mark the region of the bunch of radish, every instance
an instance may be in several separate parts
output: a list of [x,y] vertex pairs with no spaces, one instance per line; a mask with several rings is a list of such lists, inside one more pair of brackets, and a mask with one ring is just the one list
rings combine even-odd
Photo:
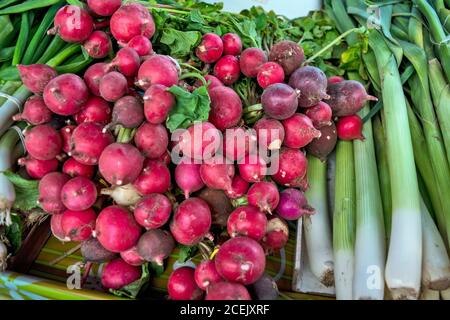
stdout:
[[[185,266],[175,270],[167,281],[170,299],[247,299],[264,296],[273,284],[264,273],[267,255],[284,247],[289,237],[288,219],[294,221],[315,211],[307,203],[304,192],[308,187],[306,151],[324,159],[334,148],[337,136],[343,139],[361,139],[362,121],[356,114],[370,97],[359,83],[334,77],[329,79],[315,66],[303,66],[304,56],[301,46],[288,40],[276,43],[268,53],[258,48],[244,48],[239,35],[230,33],[221,36],[211,33],[205,34],[194,53],[212,74],[204,74],[211,102],[208,122],[194,122],[175,142],[164,124],[177,100],[167,89],[181,84],[179,63],[171,57],[154,53],[151,41],[156,26],[147,8],[137,3],[122,4],[120,0],[87,0],[88,10],[72,5],[65,6],[58,11],[51,31],[66,41],[82,43],[87,53],[95,59],[105,59],[119,46],[112,61],[103,60],[88,67],[82,77],[74,74],[59,74],[47,65],[19,66],[22,81],[34,95],[27,100],[22,114],[15,116],[15,120],[26,120],[30,125],[25,134],[25,145],[29,156],[20,160],[31,178],[39,179],[39,202],[43,210],[51,215],[52,232],[60,241],[82,241],[82,255],[88,263],[107,263],[102,274],[102,284],[107,289],[119,289],[139,279],[142,265],[149,262],[161,265],[179,243],[186,246],[210,246],[211,240],[218,249],[217,253],[206,257],[195,269]],[[261,89],[260,101],[265,114],[249,131],[242,118],[244,105],[232,85],[241,77],[255,78]],[[277,155],[279,166],[271,175],[268,171],[268,161],[254,151],[262,147]],[[212,232],[212,225],[225,228],[228,235],[226,242]],[[170,152],[176,148],[184,156],[181,162],[172,164]],[[123,129],[130,129],[133,134],[126,139],[115,136]],[[199,139],[192,139],[198,131],[203,132]],[[68,23],[76,16],[80,24]],[[205,158],[206,150],[213,152]],[[96,23],[101,16],[103,23]],[[192,82],[192,89],[199,85]]]

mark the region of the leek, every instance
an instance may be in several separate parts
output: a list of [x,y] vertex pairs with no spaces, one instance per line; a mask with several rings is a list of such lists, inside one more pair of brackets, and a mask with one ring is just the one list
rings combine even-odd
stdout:
[[450,289],[445,290],[441,291],[440,290],[440,295],[442,300],[450,300]]
[[440,300],[440,292],[435,290],[432,290],[427,288],[423,288],[420,296],[420,300]]

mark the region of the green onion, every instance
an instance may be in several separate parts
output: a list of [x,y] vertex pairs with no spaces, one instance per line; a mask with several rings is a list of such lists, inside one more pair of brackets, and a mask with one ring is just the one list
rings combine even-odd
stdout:
[[30,28],[30,17],[28,12],[22,14],[22,18],[21,22],[20,31],[17,41],[16,45],[16,49],[13,56],[12,65],[15,66],[20,63],[22,57],[26,48],[26,45],[28,41],[28,39]]

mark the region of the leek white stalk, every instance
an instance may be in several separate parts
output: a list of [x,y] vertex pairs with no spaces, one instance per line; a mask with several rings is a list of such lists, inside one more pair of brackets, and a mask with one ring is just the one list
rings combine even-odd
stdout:
[[440,295],[442,300],[450,300],[450,289],[445,290],[441,291],[440,290]]
[[7,266],[8,252],[8,251],[6,246],[0,238],[0,272],[1,272],[5,271]]
[[303,228],[308,257],[311,270],[323,285],[329,287],[334,285],[334,268],[332,242],[331,229],[327,200],[327,166],[326,162],[322,162],[318,158],[308,155],[308,181],[311,181],[311,185],[306,192],[306,196],[309,204],[315,209],[316,213],[312,215],[305,215],[303,218]]
[[334,208],[335,186],[335,180],[336,158],[336,152],[334,151],[328,156],[327,161],[327,196],[328,210],[330,218],[331,222],[332,221]]
[[432,290],[427,288],[423,288],[421,293],[420,296],[420,300],[440,300],[440,292],[435,290]]
[[23,85],[14,92],[13,98],[9,98],[0,108],[0,135],[4,133],[10,126],[13,123],[12,116],[19,112],[21,107],[25,101],[31,94],[31,92],[27,90],[25,86]]

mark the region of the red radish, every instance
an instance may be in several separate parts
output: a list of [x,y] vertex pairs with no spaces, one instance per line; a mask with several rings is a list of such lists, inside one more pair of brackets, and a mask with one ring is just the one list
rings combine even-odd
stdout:
[[58,10],[55,16],[54,21],[54,27],[48,31],[48,34],[58,34],[64,41],[72,43],[82,42],[86,40],[92,32],[94,28],[94,23],[92,18],[86,10],[78,6],[72,5],[67,5]]
[[146,37],[141,35],[136,35],[138,36],[135,36],[128,42],[126,46],[130,48],[135,50],[138,54],[141,57],[149,55],[153,53],[152,44],[150,40]]
[[240,73],[240,68],[239,59],[232,55],[228,55],[223,57],[218,60],[214,67],[214,74],[223,84],[227,85],[231,85],[239,79]]
[[335,148],[337,141],[337,135],[335,123],[331,121],[331,125],[322,127],[320,129],[321,133],[321,137],[312,141],[306,148],[307,152],[323,161],[327,160],[327,157]]
[[52,113],[46,106],[42,97],[35,95],[27,99],[24,105],[22,113],[13,116],[13,121],[19,121],[24,120],[28,122],[33,125],[43,124],[50,121],[52,117]]
[[108,206],[101,211],[97,218],[96,223],[95,235],[103,247],[109,251],[118,253],[127,250],[136,245],[141,233],[141,227],[138,225],[133,216],[127,209],[119,206]]
[[115,57],[110,64],[110,67],[117,67],[118,71],[124,75],[130,77],[136,75],[139,69],[140,65],[140,58],[138,54],[134,49],[127,47],[121,49],[117,52]]
[[260,244],[256,241],[248,237],[235,237],[225,242],[219,249],[215,257],[215,263],[218,273],[224,278],[231,282],[237,282],[246,285],[256,282],[262,275],[264,273],[266,262],[264,251]]
[[235,128],[227,129],[225,132],[223,147],[223,151],[225,155],[229,160],[233,161],[240,160],[247,155],[254,152],[257,148],[257,138],[253,130],[247,130],[241,127],[233,127]]
[[271,85],[265,89],[261,97],[261,103],[264,109],[265,114],[270,117],[278,120],[282,120],[286,119],[290,117],[296,112],[298,105],[298,100],[299,92],[287,85],[282,83],[281,83]]
[[263,158],[256,154],[251,154],[247,156],[242,160],[238,162],[239,173],[244,180],[248,182],[258,182],[262,180],[267,174],[267,169],[266,162]]
[[297,149],[286,148],[282,148],[278,158],[279,167],[276,173],[272,177],[278,184],[288,186],[292,186],[295,182],[299,181],[305,177],[307,170],[307,160],[303,152]]
[[162,267],[164,260],[171,254],[175,247],[175,242],[170,232],[165,230],[157,229],[150,229],[141,236],[138,242],[137,246],[138,254],[143,257],[146,261],[154,263]]
[[231,127],[236,126],[239,122],[241,118],[242,114],[242,103],[239,97],[236,92],[232,89],[224,86],[219,86],[209,91],[211,102],[211,108],[209,116],[209,121],[214,125],[220,130],[224,130]]
[[138,149],[142,152],[144,156],[153,159],[157,159],[165,153],[168,146],[169,140],[167,129],[161,124],[153,124],[145,122],[140,126],[136,132],[134,139],[136,145]]
[[224,45],[222,39],[217,35],[213,33],[208,33],[203,36],[201,42],[197,48],[195,52],[197,57],[203,62],[208,63],[213,63],[217,61],[222,55],[224,49]]
[[110,102],[114,102],[118,100],[126,94],[128,90],[128,84],[127,80],[124,75],[116,71],[112,71],[104,75],[101,79],[99,83],[99,90],[101,97]]
[[329,100],[328,98],[327,102],[333,110],[333,115],[339,117],[351,115],[355,114],[362,109],[366,102],[371,101],[375,101],[379,100],[376,97],[368,95],[364,87],[360,82],[351,80],[347,80],[332,84],[328,88]]
[[21,78],[22,83],[27,87],[27,89],[35,94],[41,95],[43,93],[46,86],[50,81],[58,75],[55,69],[45,64],[32,64],[30,65],[17,65],[18,70]]
[[113,142],[113,136],[108,132],[102,132],[103,127],[99,124],[91,122],[86,122],[79,125],[73,132],[71,139],[71,148],[69,154],[71,156],[76,160],[87,165],[94,165],[98,164],[100,156],[105,148]]
[[102,271],[101,278],[101,282],[103,287],[107,289],[113,289],[117,290],[122,288],[138,280],[141,276],[141,268],[131,265],[127,263],[122,259],[118,258],[107,263]]
[[252,300],[250,295],[246,287],[241,284],[222,281],[217,283],[212,284],[208,289],[205,300]]
[[84,106],[82,107],[81,111],[74,115],[74,119],[78,125],[84,122],[94,122],[106,125],[108,123],[111,121],[111,109],[109,103],[103,99],[99,97],[95,96],[91,96]]
[[61,200],[61,190],[64,185],[70,178],[65,174],[58,172],[53,172],[46,175],[40,180],[38,190],[39,188],[39,198],[38,202],[44,211],[51,214],[55,214],[62,213],[65,209],[65,207]]
[[167,118],[171,109],[175,106],[176,102],[174,97],[171,93],[167,91],[168,88],[163,85],[158,84],[154,84],[149,87],[146,91],[143,98],[144,102],[144,113],[146,118],[148,122],[155,124],[159,124],[164,122]]
[[134,216],[136,220],[139,224],[147,229],[154,229],[162,227],[169,220],[172,209],[172,205],[168,198],[161,194],[154,193],[144,197],[138,201],[134,209]]
[[224,55],[231,55],[236,56],[240,54],[242,50],[243,46],[241,38],[236,34],[232,33],[228,33],[222,36],[223,46],[223,51]]
[[350,115],[348,116],[340,117],[336,125],[338,138],[342,140],[354,140],[356,139],[363,140],[365,139],[362,133],[363,126],[363,122],[361,118],[357,115]]
[[30,177],[34,179],[40,179],[48,173],[55,172],[58,168],[59,163],[57,159],[43,160],[34,159],[33,157],[29,157],[25,158],[20,158],[17,163],[21,166],[25,166],[27,172]]
[[86,209],[88,210],[78,211],[66,210],[62,213],[61,224],[64,234],[72,241],[82,241],[86,240],[91,237],[92,233],[95,228],[95,222],[97,217],[93,209]]
[[261,66],[257,75],[257,81],[260,86],[264,89],[268,87],[269,85],[277,83],[281,83],[284,82],[285,74],[283,68],[278,64],[274,62],[266,62]]
[[223,159],[211,159],[204,163],[200,167],[200,175],[205,185],[212,189],[227,190],[231,189],[232,180],[235,173],[235,169],[233,164],[226,163],[226,160],[222,158]]
[[248,48],[243,51],[240,57],[240,68],[243,74],[248,77],[252,78],[257,77],[257,75],[261,66],[268,61],[266,53],[262,50],[258,48]]
[[[209,84],[207,89],[209,93],[209,91],[217,87],[220,87],[225,85],[216,77],[212,75],[205,75],[204,77],[207,83]],[[199,80],[198,79],[195,83],[195,87],[201,87],[203,84],[203,82]]]
[[109,251],[104,248],[96,238],[92,237],[82,242],[80,250],[84,260],[88,262],[97,263],[101,263],[108,262],[116,258],[117,258],[117,254]]
[[181,244],[190,246],[199,243],[208,233],[211,226],[211,212],[207,203],[203,200],[199,198],[189,198],[180,203],[176,210],[170,225],[171,232],[176,241]]
[[215,266],[215,262],[211,260],[204,260],[196,267],[194,275],[195,281],[199,288],[206,291],[208,287],[213,284],[222,281],[222,277],[218,273]]
[[97,63],[90,66],[85,72],[83,77],[85,82],[91,93],[97,96],[100,96],[99,85],[100,85],[100,81],[103,76],[108,73],[108,64],[106,63],[100,62],[102,63]]
[[80,111],[82,107],[87,101],[89,97],[89,91],[83,80],[78,76],[74,74],[63,74],[52,79],[47,85],[44,90],[43,96],[45,103],[50,110],[57,114],[65,116],[69,115],[73,115]]
[[147,195],[153,193],[162,193],[167,192],[171,185],[171,175],[169,170],[165,164],[157,160],[147,159],[144,165],[142,173],[137,177],[133,184],[137,190],[141,195]]
[[64,163],[61,171],[72,177],[80,177],[78,176],[89,178],[89,179],[93,177],[95,168],[94,166],[90,165],[83,164],[77,161],[73,158],[68,158]]
[[147,90],[151,85],[156,84],[160,84],[165,86],[170,87],[178,84],[179,76],[177,67],[174,61],[170,57],[162,55],[151,55],[140,67],[138,73],[138,77],[137,85],[144,90]]
[[332,76],[328,78],[327,83],[328,81],[328,86],[341,82],[345,80],[343,77],[339,76]]
[[275,44],[271,49],[269,56],[269,60],[276,62],[282,66],[286,75],[292,74],[296,69],[300,67],[304,60],[304,53],[303,49],[300,45],[295,42],[288,40],[284,40]]
[[272,213],[279,203],[280,197],[277,186],[273,182],[261,181],[263,182],[258,182],[252,185],[248,191],[248,202],[249,204],[259,208],[262,212]]
[[277,214],[281,217],[287,220],[297,220],[302,216],[306,214],[314,214],[315,210],[307,204],[307,200],[303,192],[299,190],[292,188],[288,188],[281,192],[280,197],[280,202],[276,210]]
[[136,189],[132,184],[128,184],[121,186],[114,186],[110,188],[104,188],[101,190],[101,194],[110,196],[114,200],[115,204],[126,206],[131,206],[136,204],[141,198]]
[[253,206],[242,206],[235,209],[230,215],[227,222],[227,230],[228,234],[232,237],[241,236],[245,236],[249,237],[258,241],[262,239],[266,231],[267,223],[267,219],[265,214]]
[[249,187],[249,183],[240,177],[240,175],[235,175],[232,182],[231,189],[227,190],[226,193],[229,198],[234,199],[240,198],[246,194]]
[[210,122],[196,122],[186,130],[179,136],[178,149],[183,152],[183,156],[189,159],[207,160],[214,156],[220,147],[222,138],[220,131]]
[[134,245],[133,247],[127,250],[120,253],[121,258],[127,263],[130,265],[135,266],[140,266],[144,264],[145,262],[145,260],[138,254],[136,245],[135,247]]
[[95,184],[89,179],[85,177],[80,176],[71,179],[64,185],[61,191],[61,198],[63,203],[69,210],[80,211],[86,210],[92,206],[95,202],[97,197],[97,190]]
[[134,37],[138,35],[142,35],[148,38],[151,38],[155,32],[155,24],[152,16],[149,12],[147,8],[140,4],[136,3],[128,3],[121,6],[112,16],[110,22],[110,27],[112,35],[119,41],[126,42],[130,41]]
[[177,184],[179,188],[183,190],[186,199],[189,198],[190,193],[198,191],[204,187],[204,183],[201,177],[200,172],[200,164],[191,163],[187,163],[181,162],[176,166],[175,171],[175,179]]
[[144,115],[143,106],[140,100],[133,96],[128,95],[120,98],[115,103],[112,112],[112,120],[111,125],[119,124],[126,128],[135,128],[139,127],[144,120]]
[[296,70],[291,76],[289,80],[289,85],[294,88],[300,91],[300,95],[298,98],[298,106],[306,108],[311,107],[319,103],[323,99],[329,99],[329,96],[326,91],[327,89],[327,79],[325,73],[317,67],[309,66],[305,66]]
[[71,241],[69,240],[71,239],[67,237],[63,229],[62,228],[61,222],[62,220],[63,214],[54,214],[51,216],[50,225],[51,231],[54,237],[63,242]]
[[265,148],[269,150],[276,150],[280,149],[283,142],[285,138],[285,131],[283,126],[281,122],[277,120],[269,118],[262,118],[254,124],[253,128],[256,132],[259,146]]
[[25,147],[28,153],[34,158],[40,160],[50,160],[55,158],[61,153],[62,147],[62,139],[58,131],[49,125],[44,124],[33,127],[25,133]]
[[267,225],[266,232],[262,240],[262,243],[265,248],[270,251],[278,250],[284,247],[287,243],[289,239],[289,231],[288,224],[281,218],[276,216],[272,216],[268,221]]
[[87,2],[89,9],[93,11],[96,14],[100,16],[111,16],[115,11],[119,9],[123,1],[119,0],[88,0]]
[[69,153],[71,148],[71,139],[74,129],[75,131],[76,126],[74,125],[67,125],[65,126],[59,130],[59,132],[62,138],[63,143],[62,150],[67,153]]
[[321,100],[318,104],[312,107],[306,109],[305,114],[306,116],[310,118],[313,123],[314,127],[318,129],[327,126],[331,125],[332,121],[332,110],[330,106],[326,103],[322,101]]
[[173,271],[169,278],[167,286],[168,291],[170,299],[175,300],[201,300],[203,293],[196,283],[194,275],[195,269],[188,267],[182,267]]
[[161,156],[156,159],[157,160],[161,162],[167,166],[169,166],[171,164],[171,160],[172,161],[170,152],[167,149]]
[[314,128],[312,121],[305,114],[296,113],[291,117],[282,121],[285,131],[285,138],[283,144],[288,147],[293,148],[302,148],[309,144],[312,140],[321,136],[320,131]]
[[109,53],[112,49],[112,45],[110,37],[106,33],[102,31],[94,31],[83,44],[84,49],[85,49],[89,56],[95,59],[99,59],[107,57]]
[[138,149],[130,144],[120,143],[112,143],[104,149],[99,159],[99,171],[106,181],[113,185],[122,185],[134,182],[139,175],[143,167],[144,158],[140,153]]

